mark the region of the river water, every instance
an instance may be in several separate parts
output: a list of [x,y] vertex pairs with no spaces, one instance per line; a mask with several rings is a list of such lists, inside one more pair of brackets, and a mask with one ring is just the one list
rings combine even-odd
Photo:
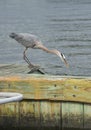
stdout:
[[63,52],[69,63],[69,68],[66,68],[65,66],[57,56],[44,52],[41,50],[37,50],[29,49],[27,53],[28,56],[32,63],[40,65],[48,73],[59,75],[65,75],[86,76],[91,76],[91,0],[0,0],[0,64],[26,64],[22,57],[23,57],[23,53],[24,47],[12,39],[9,38],[9,33],[14,32],[31,33],[36,35],[40,38],[44,45],[50,49],[54,48],[59,50],[59,51]]

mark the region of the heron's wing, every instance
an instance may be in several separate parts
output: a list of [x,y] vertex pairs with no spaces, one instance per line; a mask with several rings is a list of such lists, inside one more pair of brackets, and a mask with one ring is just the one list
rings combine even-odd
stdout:
[[21,33],[18,35],[23,36],[21,37],[27,41],[32,42],[36,41],[40,41],[38,37],[32,34],[25,33]]
[[16,40],[24,46],[27,47],[34,48],[34,46],[36,46],[40,41],[38,37],[34,35],[26,33],[19,33],[18,36],[19,38]]

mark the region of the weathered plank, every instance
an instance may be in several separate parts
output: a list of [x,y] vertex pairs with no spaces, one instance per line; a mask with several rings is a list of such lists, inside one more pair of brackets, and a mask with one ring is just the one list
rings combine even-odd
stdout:
[[0,105],[0,127],[10,127],[8,126],[13,127],[17,127],[19,123],[19,103],[17,102],[15,103],[9,103]]
[[62,124],[63,130],[66,128],[66,129],[69,128],[84,128],[83,123],[84,122],[83,119],[84,121],[83,114],[84,116],[83,109],[83,104],[73,103],[64,102],[63,104],[62,102]]
[[44,100],[51,100],[68,101],[73,101],[78,102],[91,103],[91,79],[89,78],[83,78],[69,77],[53,76],[47,75],[43,76],[37,75],[19,75],[13,76],[9,75],[11,76],[0,76],[0,91],[19,92],[23,94],[24,95],[24,99]]
[[18,128],[22,130],[22,129],[41,130],[51,129],[56,130],[77,130],[90,130],[91,128],[91,105],[87,104],[70,102],[65,102],[47,101],[39,101],[23,100],[22,102],[18,103],[11,103],[0,105],[0,127],[10,128],[13,127],[17,129]]
[[84,104],[84,128],[87,128],[85,129],[90,128],[91,130],[91,104]]
[[41,107],[41,117],[40,115],[41,119],[41,127],[44,128],[42,127],[47,127],[51,128],[60,129],[62,127],[61,122],[62,117],[61,114],[61,106],[60,102],[42,102],[40,103]]
[[35,126],[35,113],[34,108],[36,104],[35,102],[28,102],[24,101],[20,103],[20,127],[27,127],[32,126],[30,127]]

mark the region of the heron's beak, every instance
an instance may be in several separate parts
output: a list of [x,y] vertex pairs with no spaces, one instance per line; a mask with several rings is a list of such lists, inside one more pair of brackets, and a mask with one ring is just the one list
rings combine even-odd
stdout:
[[69,65],[64,55],[65,54],[60,53],[62,54],[59,54],[59,56],[64,63],[65,63],[66,67],[69,67]]
[[69,68],[69,65],[64,55],[64,54],[61,53],[61,58],[65,64],[67,68],[68,66]]
[[67,67],[69,67],[69,64],[68,64],[66,59],[63,59],[66,66]]

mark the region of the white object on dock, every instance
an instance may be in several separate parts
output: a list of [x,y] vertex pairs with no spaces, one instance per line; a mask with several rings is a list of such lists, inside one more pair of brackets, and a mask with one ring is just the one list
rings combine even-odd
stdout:
[[19,93],[9,92],[0,92],[0,96],[1,100],[0,98],[0,104],[2,104],[12,102],[19,101],[23,99],[23,95]]

